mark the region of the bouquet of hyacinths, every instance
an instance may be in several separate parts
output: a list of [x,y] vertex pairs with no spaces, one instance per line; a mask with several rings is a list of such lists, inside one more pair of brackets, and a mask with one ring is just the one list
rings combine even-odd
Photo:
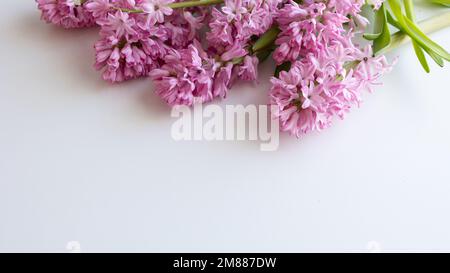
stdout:
[[[319,131],[328,127],[336,116],[342,118],[354,106],[360,104],[362,92],[380,84],[380,78],[391,70],[394,62],[389,62],[383,54],[407,41],[411,41],[420,63],[426,72],[430,72],[429,59],[441,66],[450,59],[450,54],[442,47],[430,39],[427,34],[450,25],[450,11],[417,23],[412,0],[300,0],[296,1],[276,0],[203,0],[185,1],[163,0],[36,0],[44,21],[66,28],[99,27],[99,39],[95,44],[96,58],[95,67],[102,72],[104,79],[111,82],[120,82],[140,77],[148,77],[154,81],[156,93],[170,106],[181,105],[191,106],[195,102],[208,102],[225,97],[236,80],[255,81],[258,76],[258,65],[271,56],[276,64],[268,93],[268,103],[274,106],[273,117],[280,120],[281,130],[299,137],[311,131]],[[429,0],[445,8],[450,7],[450,0]]]

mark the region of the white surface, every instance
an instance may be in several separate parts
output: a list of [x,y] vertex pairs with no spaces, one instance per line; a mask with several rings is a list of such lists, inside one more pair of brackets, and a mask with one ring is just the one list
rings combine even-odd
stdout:
[[[33,1],[4,1],[0,14],[1,37],[0,100],[0,251],[66,251],[67,242],[78,241],[82,251],[230,251],[237,252],[366,251],[368,245],[385,250],[450,250],[450,122],[449,66],[443,69],[433,66],[432,74],[426,75],[421,69],[410,47],[405,47],[394,53],[401,56],[395,72],[385,77],[384,85],[365,97],[365,104],[329,130],[299,140],[283,135],[279,152],[261,153],[257,142],[174,142],[170,136],[171,119],[169,109],[153,94],[149,80],[144,80],[113,86],[101,82],[99,74],[92,69],[93,55],[92,45],[96,38],[96,30],[64,31],[40,22]],[[235,87],[226,103],[265,104],[271,63],[263,65],[260,86],[242,85]],[[433,38],[449,49],[450,29],[436,34]]]

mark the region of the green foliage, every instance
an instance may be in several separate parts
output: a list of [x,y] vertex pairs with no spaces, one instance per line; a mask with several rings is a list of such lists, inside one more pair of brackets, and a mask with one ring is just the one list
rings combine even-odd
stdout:
[[[372,41],[374,54],[380,53],[380,52],[389,47],[392,40],[392,37],[389,31],[389,24],[396,28],[402,33],[410,37],[412,41],[415,52],[419,61],[426,72],[430,72],[430,68],[427,61],[426,54],[430,56],[434,61],[437,64],[442,67],[446,61],[450,61],[450,55],[447,51],[424,34],[415,22],[414,7],[412,0],[387,0],[378,11],[375,11],[374,28],[374,33],[367,34],[363,35],[365,39]],[[431,0],[432,2],[448,6],[450,5],[450,0]]]
[[446,6],[450,6],[450,0],[431,0],[431,2],[438,4],[440,4]]
[[387,20],[386,10],[384,4],[383,4],[380,9],[375,12],[374,27],[374,33],[370,34],[364,34],[364,38],[368,39],[373,41],[373,50],[374,54],[389,46],[391,41],[391,36]]

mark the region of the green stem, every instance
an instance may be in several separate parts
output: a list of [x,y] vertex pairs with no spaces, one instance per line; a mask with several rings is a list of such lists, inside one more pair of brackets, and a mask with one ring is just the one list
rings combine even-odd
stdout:
[[[167,6],[173,9],[178,9],[203,6],[215,5],[224,3],[224,0],[195,0],[193,1],[188,1],[182,2],[172,3],[168,5]],[[117,9],[127,13],[144,13],[144,10],[139,9],[135,9],[117,8]],[[83,0],[81,1],[85,1],[87,0]]]
[[404,0],[405,9],[406,15],[411,21],[415,22],[416,18],[415,20],[414,8],[413,1],[411,0]]
[[257,52],[261,51],[270,46],[274,43],[277,37],[280,32],[279,28],[277,26],[273,26],[256,41],[253,46],[252,49],[253,52]]
[[139,9],[135,9],[119,8],[115,8],[113,9],[119,10],[126,13],[144,13],[144,11]]
[[[431,34],[437,31],[450,26],[450,12],[445,12],[445,13],[433,17],[420,22],[419,25],[420,29],[426,34]],[[392,35],[391,40],[391,44],[377,54],[381,55],[393,50],[407,43],[412,42],[408,35],[401,31],[399,31]]]
[[198,0],[196,1],[190,1],[174,3],[167,5],[171,8],[174,9],[185,8],[201,6],[205,6],[212,5],[221,4],[225,1],[223,0]]

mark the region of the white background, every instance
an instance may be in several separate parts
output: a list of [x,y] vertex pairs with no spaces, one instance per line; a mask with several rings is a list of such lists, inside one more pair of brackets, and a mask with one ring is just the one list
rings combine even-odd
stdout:
[[[374,248],[385,251],[450,250],[450,108],[449,67],[441,69],[433,65],[430,76],[423,72],[410,47],[404,47],[389,56],[401,56],[395,70],[374,93],[366,95],[364,104],[330,129],[320,134],[312,134],[300,140],[282,134],[280,150],[272,153],[261,153],[257,142],[175,142],[170,135],[171,124],[170,111],[153,93],[150,80],[141,80],[119,85],[110,85],[102,81],[99,73],[93,70],[93,43],[97,38],[96,29],[65,31],[41,22],[33,1],[3,1],[0,11],[1,60],[0,73],[0,251],[66,252],[67,242],[78,241],[83,252],[113,251],[216,252],[368,251]],[[234,87],[228,99],[220,104],[265,104],[272,64],[267,63],[262,66],[260,85],[242,84]],[[450,50],[450,29],[431,36]]]

